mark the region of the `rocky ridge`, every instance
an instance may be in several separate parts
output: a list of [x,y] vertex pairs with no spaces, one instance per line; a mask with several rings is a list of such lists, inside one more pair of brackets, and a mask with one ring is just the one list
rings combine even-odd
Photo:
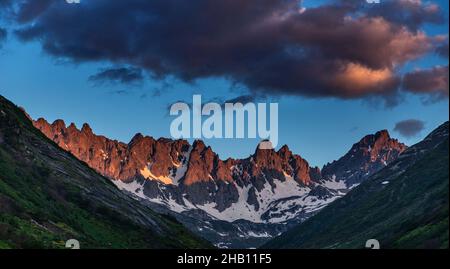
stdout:
[[[257,148],[253,154],[245,159],[231,159],[223,160],[208,146],[201,140],[194,141],[191,145],[187,140],[155,139],[138,133],[128,144],[95,135],[89,125],[85,123],[80,130],[73,123],[68,126],[60,119],[51,124],[43,119],[39,119],[33,124],[53,141],[98,172],[112,180],[119,188],[132,194],[135,198],[150,202],[177,215],[183,223],[202,235],[207,228],[214,229],[226,226],[229,233],[220,232],[208,234],[208,239],[225,248],[228,239],[240,242],[252,237],[264,242],[284,231],[285,227],[301,222],[313,215],[333,201],[343,196],[352,188],[394,160],[406,149],[405,145],[390,137],[388,131],[381,131],[373,135],[366,136],[353,146],[348,153],[338,160],[324,166],[322,170],[317,167],[311,167],[307,161],[284,146],[277,151]],[[203,228],[198,228],[198,219],[202,220]]]

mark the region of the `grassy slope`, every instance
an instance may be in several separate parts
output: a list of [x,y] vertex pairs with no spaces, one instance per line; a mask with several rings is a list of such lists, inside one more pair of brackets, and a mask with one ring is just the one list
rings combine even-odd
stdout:
[[33,127],[22,111],[0,96],[0,248],[64,248],[66,240],[74,238],[80,241],[82,248],[209,248],[210,244],[194,236],[173,219],[157,214],[121,192],[106,179],[99,175],[68,153],[64,152]]
[[387,185],[381,184],[385,179],[385,175],[381,174],[362,184],[343,198],[335,202],[304,223],[283,235],[263,246],[269,248],[364,248],[366,240],[374,238],[378,240],[383,248],[448,248],[449,220],[449,146],[448,138],[439,147],[431,151],[400,175],[392,177]]

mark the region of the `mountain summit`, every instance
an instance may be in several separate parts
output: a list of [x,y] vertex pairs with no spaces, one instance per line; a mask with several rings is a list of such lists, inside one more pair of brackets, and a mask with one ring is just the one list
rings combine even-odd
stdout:
[[[119,188],[130,193],[137,199],[145,200],[168,210],[194,231],[204,236],[206,231],[219,229],[230,224],[226,232],[208,233],[207,238],[215,243],[223,246],[224,234],[242,244],[246,238],[257,238],[262,243],[293,225],[303,221],[316,213],[330,203],[346,194],[350,188],[354,187],[398,157],[407,147],[391,137],[387,131],[381,131],[373,135],[368,135],[355,144],[344,157],[324,167],[322,172],[318,167],[311,167],[309,163],[299,155],[295,154],[286,145],[277,150],[256,148],[255,153],[245,159],[233,159],[221,160],[215,152],[201,140],[196,140],[192,145],[185,140],[156,139],[137,133],[128,144],[94,134],[91,128],[85,123],[80,131],[72,124],[68,126],[60,119],[51,124],[43,119],[39,119],[33,124],[50,139],[101,174],[111,179]],[[192,226],[193,219],[203,219],[202,229]],[[232,245],[228,247],[240,247],[248,245]]]
[[298,248],[364,248],[368,239],[376,239],[380,244],[382,249],[397,248],[403,249],[416,248],[448,248],[449,190],[449,123],[446,122],[434,130],[422,141],[405,150],[397,159],[378,172],[374,174],[342,198],[332,203],[316,215],[296,227],[267,243],[264,247],[269,248],[285,248],[289,249]]
[[357,143],[355,143],[349,151],[342,157],[338,160],[324,166],[322,173],[323,177],[327,179],[340,179],[344,178],[346,185],[350,187],[363,181],[375,172],[381,169],[391,162],[398,158],[401,153],[407,149],[407,146],[397,140],[391,138],[387,130],[383,130],[372,135],[368,135],[363,138]]

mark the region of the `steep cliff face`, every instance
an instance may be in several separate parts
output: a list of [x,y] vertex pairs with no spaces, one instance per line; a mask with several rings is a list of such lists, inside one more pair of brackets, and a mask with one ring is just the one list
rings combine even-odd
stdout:
[[[98,248],[144,249],[151,248],[174,248],[183,249],[212,247],[209,243],[190,232],[172,218],[158,214],[147,204],[141,203],[118,189],[107,179],[100,175],[70,154],[58,147],[32,126],[30,119],[12,103],[0,96],[0,248],[50,249],[57,248],[65,248],[65,242],[73,238],[79,241],[83,249]],[[94,138],[87,125],[80,132],[73,127],[66,128],[62,122],[58,121],[52,126],[46,126],[45,132],[55,137],[58,133],[58,139],[76,134],[78,145],[86,145],[87,140],[93,144],[102,143],[102,138]],[[88,151],[76,150],[77,154],[87,159],[94,157]]]
[[[200,139],[191,144],[184,140],[156,139],[138,134],[127,144],[93,134],[91,127],[85,123],[79,131],[73,123],[67,127],[63,121],[58,120],[51,124],[40,118],[33,124],[62,148],[70,152],[101,174],[108,177],[121,187],[129,190],[141,197],[165,204],[175,210],[181,211],[191,208],[199,208],[220,219],[231,221],[242,219],[256,222],[283,221],[296,216],[299,212],[314,211],[313,209],[304,209],[308,202],[296,202],[297,210],[285,209],[291,212],[285,219],[286,212],[279,210],[280,203],[289,204],[285,201],[304,197],[309,195],[321,198],[326,203],[337,197],[337,193],[357,184],[395,159],[405,150],[406,146],[391,138],[387,131],[381,131],[373,135],[366,136],[353,146],[348,153],[338,160],[325,166],[322,171],[317,167],[310,167],[309,163],[300,156],[295,154],[285,145],[278,150],[257,148],[249,158],[221,160],[215,152]],[[311,198],[310,204],[314,204],[317,198]],[[323,203],[318,203],[317,208],[323,207]],[[273,204],[279,205],[274,209]]]
[[68,151],[81,160],[85,162],[99,173],[112,179],[127,181],[131,180],[140,175],[145,178],[159,180],[167,184],[171,184],[178,167],[180,167],[185,159],[185,155],[188,151],[190,146],[187,141],[183,140],[174,141],[167,139],[162,139],[156,140],[151,137],[145,137],[141,134],[135,135],[131,141],[127,144],[95,135],[88,124],[84,124],[81,130],[78,130],[74,124],[70,124],[67,128],[63,121],[57,120],[52,125],[43,119],[39,119],[33,123],[34,125],[62,148]]
[[[297,226],[266,244],[263,248],[283,248],[290,249],[303,248],[316,249],[320,248],[329,249],[359,249],[364,248],[368,238],[376,239],[384,250],[394,248],[403,249],[448,248],[449,188],[449,125],[448,120],[432,132],[422,141],[408,148],[394,161],[355,188],[346,196],[331,204],[307,221]],[[375,136],[361,141],[364,143],[377,140]],[[391,141],[392,147],[396,145],[395,141]],[[387,136],[380,141],[388,141]]]
[[[68,151],[104,176],[127,183],[137,179],[157,181],[168,186],[167,196],[179,201],[184,205],[182,194],[190,202],[196,204],[216,203],[218,211],[222,211],[238,201],[239,197],[238,188],[253,187],[250,192],[249,203],[259,209],[259,203],[255,197],[255,190],[259,192],[269,183],[271,187],[275,188],[274,178],[281,181],[294,180],[301,186],[307,186],[320,179],[320,170],[316,168],[310,168],[308,162],[299,156],[292,153],[286,145],[278,151],[257,148],[253,155],[246,159],[240,160],[229,159],[224,161],[209,147],[199,140],[190,145],[186,140],[155,139],[138,134],[127,144],[95,135],[87,123],[79,131],[73,123],[68,126],[60,119],[51,124],[43,119],[39,119],[33,124],[62,148]],[[162,194],[157,184],[147,184],[145,191],[152,198],[156,198]],[[176,191],[174,186],[179,187]]]
[[392,139],[387,130],[382,130],[373,135],[368,135],[361,139],[358,143],[354,144],[348,153],[338,160],[324,166],[322,173],[323,177],[330,180],[334,180],[345,179],[345,183],[348,187],[362,182],[375,172],[386,166],[393,161],[397,159],[399,155],[407,149],[407,147],[396,139]]
[[288,175],[298,182],[304,185],[310,185],[312,180],[320,179],[320,170],[316,168],[310,168],[308,162],[299,156],[292,153],[286,145],[277,152],[273,150],[257,149],[254,155],[247,159],[241,160],[228,159],[224,161],[209,147],[199,140],[194,142],[192,146],[185,140],[156,139],[138,134],[127,144],[95,135],[87,123],[79,131],[74,124],[67,125],[60,119],[51,124],[43,119],[39,119],[33,124],[62,148],[70,152],[78,158],[103,175],[116,180],[128,181],[140,176],[149,179],[158,180],[164,183],[178,185],[179,181],[184,185],[188,186],[198,183],[203,183],[211,181],[223,181],[229,183],[240,179],[242,184],[262,176],[265,171],[278,175],[280,179],[284,179],[284,175]]

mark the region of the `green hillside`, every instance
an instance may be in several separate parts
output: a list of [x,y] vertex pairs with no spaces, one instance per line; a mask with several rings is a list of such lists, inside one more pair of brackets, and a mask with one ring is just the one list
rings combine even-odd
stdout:
[[105,178],[99,175],[68,153],[63,151],[33,127],[30,121],[23,112],[7,100],[0,96],[0,248],[65,248],[65,242],[69,239],[77,239],[81,244],[81,248],[209,248],[210,244],[194,236],[172,218],[159,215],[120,191]]
[[399,159],[354,189],[347,195],[328,206],[316,215],[300,225],[266,244],[263,248],[364,248],[367,239],[376,239],[380,242],[381,248],[448,248],[449,220],[449,155],[448,122],[438,128],[423,141],[407,150]]

